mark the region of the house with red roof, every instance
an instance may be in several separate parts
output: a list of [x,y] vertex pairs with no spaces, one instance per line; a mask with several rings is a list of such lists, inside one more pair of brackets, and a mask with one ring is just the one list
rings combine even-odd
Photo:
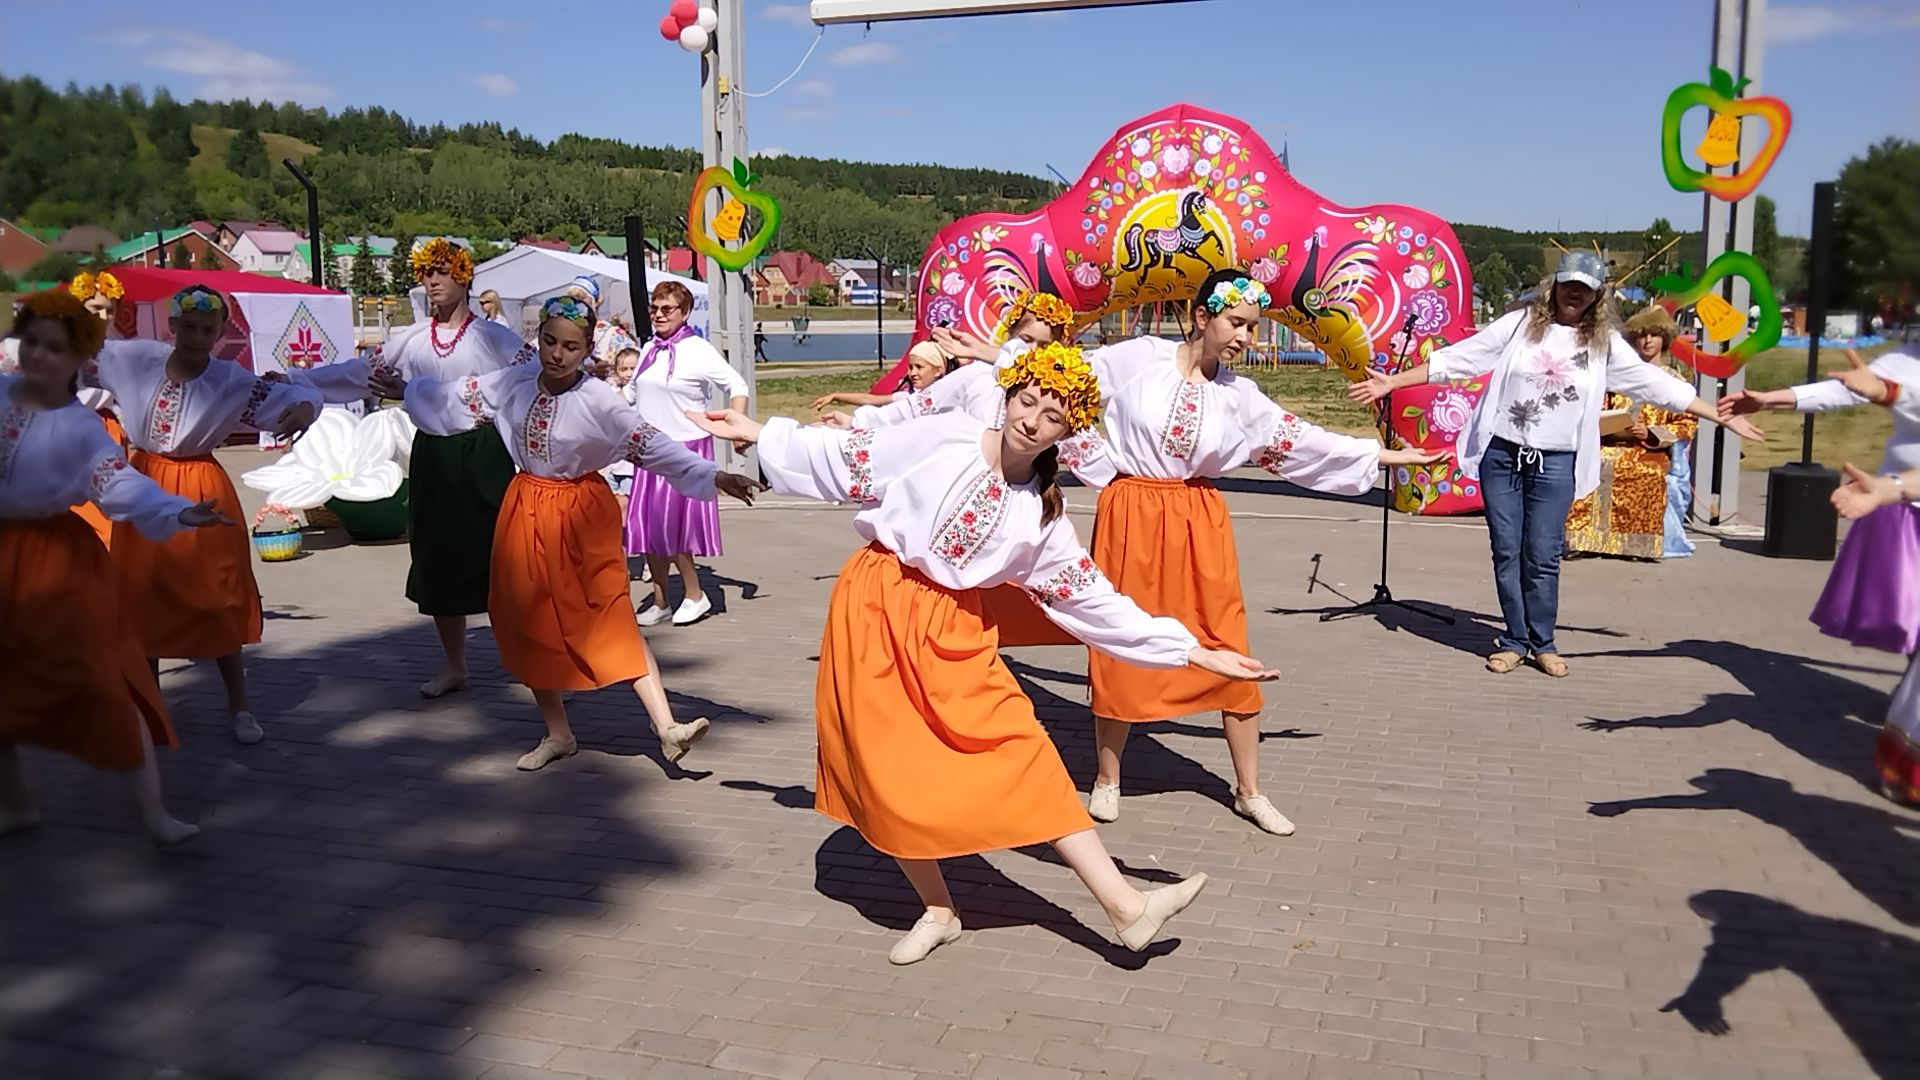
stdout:
[[814,285],[824,285],[837,291],[837,281],[827,266],[806,252],[776,252],[768,255],[754,275],[755,303],[764,305],[797,306],[807,304],[808,292]]

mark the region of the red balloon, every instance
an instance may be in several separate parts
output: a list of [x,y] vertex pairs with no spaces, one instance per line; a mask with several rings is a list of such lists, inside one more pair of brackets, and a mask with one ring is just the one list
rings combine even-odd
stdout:
[[660,34],[668,42],[677,44],[681,27],[673,15],[669,14],[662,19],[659,25]]
[[696,22],[698,15],[698,5],[696,0],[673,0],[669,9],[670,16],[678,25],[681,29]]

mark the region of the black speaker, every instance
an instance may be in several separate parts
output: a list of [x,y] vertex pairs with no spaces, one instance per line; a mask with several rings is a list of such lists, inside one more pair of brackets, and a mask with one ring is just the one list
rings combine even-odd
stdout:
[[1829,499],[1840,483],[1840,473],[1816,464],[1789,463],[1769,469],[1765,535],[1762,550],[1768,557],[1831,560],[1836,554],[1838,514]]

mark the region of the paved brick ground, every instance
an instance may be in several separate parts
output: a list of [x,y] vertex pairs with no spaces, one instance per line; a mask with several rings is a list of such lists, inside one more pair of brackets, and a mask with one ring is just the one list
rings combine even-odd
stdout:
[[[681,715],[710,715],[716,730],[683,770],[663,765],[631,699],[615,689],[574,699],[583,754],[536,776],[516,774],[512,760],[539,735],[529,697],[500,672],[480,629],[475,692],[432,704],[414,695],[438,655],[430,629],[400,598],[405,547],[343,547],[259,570],[269,622],[249,667],[269,741],[244,749],[225,737],[212,668],[168,664],[163,679],[186,745],[164,763],[174,805],[206,833],[174,854],[149,850],[112,780],[29,751],[50,823],[0,847],[0,1077],[472,1078],[754,1076],[828,1078],[1310,1077],[1920,1077],[1920,817],[1891,808],[1867,789],[1869,749],[1896,664],[1819,637],[1803,619],[1826,569],[1709,545],[1680,564],[1574,563],[1564,577],[1570,680],[1480,670],[1493,601],[1478,522],[1397,523],[1395,586],[1462,619],[1454,629],[1412,615],[1318,623],[1313,611],[1368,592],[1374,573],[1374,511],[1247,484],[1232,494],[1256,649],[1288,673],[1269,695],[1266,789],[1301,825],[1289,840],[1258,835],[1228,811],[1227,754],[1213,719],[1156,725],[1134,737],[1122,820],[1102,831],[1128,873],[1145,883],[1204,869],[1216,879],[1170,945],[1138,958],[1111,944],[1089,899],[1046,851],[1002,852],[949,865],[972,933],[924,965],[896,970],[884,952],[915,913],[904,882],[854,835],[811,813],[813,655],[831,577],[854,544],[844,511],[788,503],[726,513],[729,554],[711,566],[723,609],[704,625],[653,634]],[[1019,668],[1083,787],[1091,763],[1080,652],[1023,650]]]

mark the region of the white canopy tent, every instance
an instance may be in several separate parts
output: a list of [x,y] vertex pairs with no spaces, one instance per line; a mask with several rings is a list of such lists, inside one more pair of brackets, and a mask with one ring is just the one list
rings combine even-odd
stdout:
[[[522,244],[477,266],[471,292],[474,297],[489,289],[498,293],[505,314],[516,331],[529,339],[535,329],[528,325],[546,299],[561,294],[578,276],[592,277],[600,291],[599,315],[604,320],[625,319],[644,337],[648,327],[647,316],[634,317],[627,285],[632,268],[626,261],[597,256],[571,253]],[[649,289],[669,280],[682,284],[693,294],[693,308],[689,322],[696,332],[706,336],[709,322],[708,287],[704,282],[648,268],[646,278]],[[426,318],[427,308],[424,289],[418,285],[409,292],[416,321]]]

